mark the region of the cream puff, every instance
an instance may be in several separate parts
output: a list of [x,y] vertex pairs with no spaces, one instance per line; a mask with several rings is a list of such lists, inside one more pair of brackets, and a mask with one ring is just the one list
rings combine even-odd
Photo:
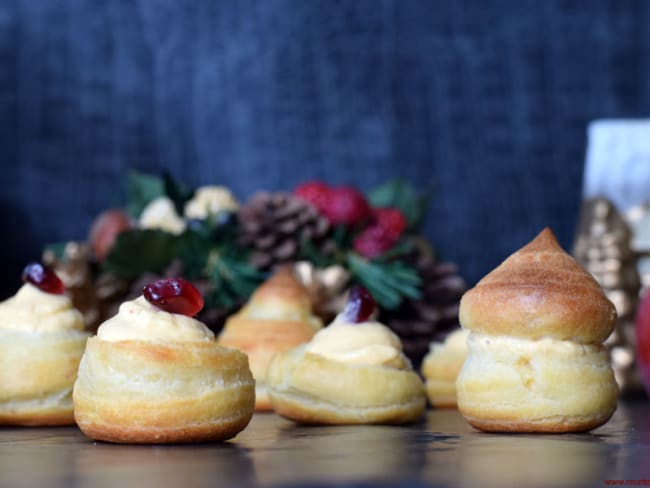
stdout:
[[62,283],[53,271],[39,263],[27,265],[23,274],[24,284],[14,296],[0,303],[0,424],[38,426],[73,424],[72,388],[77,374],[77,369],[89,334],[84,331],[84,324],[81,313],[73,307],[71,299],[64,294],[65,290]]
[[467,355],[467,338],[470,332],[465,329],[457,329],[448,335],[443,342],[437,342],[431,343],[429,351],[423,361],[421,371],[425,379],[427,395],[432,406],[443,408],[455,408],[457,404],[456,399],[456,380]]
[[212,332],[202,323],[192,317],[203,307],[203,300],[192,285],[182,279],[158,280],[146,286],[141,297],[122,304],[117,315],[103,323],[98,329],[97,336],[90,339],[80,364],[78,378],[74,386],[74,410],[75,420],[84,434],[93,439],[121,443],[182,443],[227,440],[244,429],[252,417],[254,405],[254,383],[245,354],[218,345]]
[[602,343],[613,330],[616,318],[615,308],[605,296],[597,282],[560,247],[551,231],[547,228],[530,243],[512,255],[463,296],[460,307],[460,323],[471,332],[468,341],[468,355],[457,381],[458,408],[470,424],[481,430],[509,432],[575,432],[593,429],[605,423],[615,412],[618,392],[608,354]]
[[373,299],[364,288],[354,287],[351,292],[345,309],[332,324],[318,332],[310,342],[286,352],[276,355],[271,363],[267,376],[269,393],[274,410],[282,416],[303,423],[330,424],[397,424],[415,421],[424,413],[426,399],[422,382],[403,353],[400,339],[385,326],[370,319],[375,307]]
[[309,341],[322,326],[320,319],[312,314],[309,292],[298,282],[290,267],[283,267],[255,291],[246,305],[236,314],[229,318],[218,339],[220,345],[241,350],[248,355],[252,374],[256,381],[256,399],[255,410],[260,411],[268,411],[272,409],[266,386],[266,374],[272,358],[276,353],[285,351]]

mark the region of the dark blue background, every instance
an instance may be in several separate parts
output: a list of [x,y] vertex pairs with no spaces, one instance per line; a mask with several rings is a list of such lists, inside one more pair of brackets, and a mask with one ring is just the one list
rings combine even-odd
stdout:
[[[27,259],[37,257],[44,242],[84,237],[93,216],[106,206],[119,204],[127,168],[156,171],[166,168],[190,184],[219,183],[231,186],[241,199],[258,189],[290,189],[303,180],[316,178],[368,188],[396,175],[420,185],[433,181],[436,187],[425,231],[444,257],[458,262],[467,281],[473,282],[547,224],[553,227],[565,248],[572,244],[579,203],[588,122],[594,118],[648,115],[650,107],[650,2],[622,0],[600,1],[426,1],[112,0],[0,0],[0,154],[3,160],[0,187],[0,261],[6,277],[12,277]],[[5,278],[3,291],[9,292],[16,284]]]

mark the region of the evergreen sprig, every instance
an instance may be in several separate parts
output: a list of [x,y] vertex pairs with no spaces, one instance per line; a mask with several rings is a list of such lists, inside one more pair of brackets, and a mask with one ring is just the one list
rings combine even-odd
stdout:
[[209,303],[226,308],[232,307],[240,300],[248,298],[263,279],[264,275],[250,265],[241,255],[232,248],[222,247],[211,250],[206,263],[205,273],[214,286],[207,299]]
[[115,243],[103,265],[105,270],[112,272],[120,278],[133,279],[146,272],[160,273],[168,266],[181,250],[182,246],[182,236],[177,236],[161,230],[143,229],[134,229],[120,233],[117,237]]
[[206,298],[207,306],[229,308],[238,302],[247,298],[261,282],[264,276],[249,264],[246,250],[235,245],[231,222],[223,223],[221,218],[217,217],[196,222],[182,234],[177,236],[160,230],[130,230],[119,235],[116,242],[104,264],[104,268],[125,279],[132,279],[146,272],[161,273],[176,259],[180,259],[186,277],[193,280],[206,279],[212,283],[212,289]]
[[400,210],[405,217],[407,221],[409,231],[416,232],[420,229],[430,202],[432,192],[431,183],[425,191],[420,193],[409,183],[403,180],[395,179],[387,182],[375,188],[368,193],[368,199],[373,206],[380,207],[392,207]]
[[[229,308],[246,299],[263,280],[264,274],[249,263],[249,250],[237,243],[238,224],[230,213],[211,216],[205,220],[189,221],[187,230],[180,235],[175,235],[159,230],[136,229],[120,233],[103,267],[119,276],[128,279],[133,279],[146,272],[162,273],[176,258],[181,261],[185,276],[190,279],[211,281],[211,290],[205,298],[209,307]],[[299,258],[310,260],[317,268],[337,264],[347,268],[355,279],[369,290],[383,309],[395,309],[406,299],[419,299],[422,282],[417,270],[402,259],[413,250],[413,243],[408,237],[402,238],[398,244],[382,255],[372,259],[366,258],[353,251],[353,240],[359,230],[337,225],[333,233],[334,251],[327,254],[322,253],[308,241],[301,242]],[[184,206],[195,190],[178,182],[167,172],[161,177],[135,172],[128,174],[127,187],[127,212],[136,217],[149,202],[160,196],[167,196],[173,201],[178,213],[182,214]],[[393,180],[377,187],[368,194],[369,201],[376,207],[391,207],[399,209],[407,219],[409,236],[416,235],[429,202],[430,192],[418,193],[407,181]]]
[[392,261],[370,260],[350,251],[347,256],[347,263],[351,273],[359,282],[369,290],[380,306],[386,309],[396,309],[402,302],[406,298],[416,299],[420,298],[420,289],[422,282],[420,277],[414,268],[400,261]]

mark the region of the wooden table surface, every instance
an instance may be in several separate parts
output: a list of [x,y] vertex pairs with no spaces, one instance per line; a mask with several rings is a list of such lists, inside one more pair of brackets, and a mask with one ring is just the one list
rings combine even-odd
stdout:
[[367,426],[306,427],[296,425],[273,414],[257,414],[245,431],[232,441],[223,444],[178,446],[126,446],[91,442],[75,428],[0,428],[0,486],[82,486],[105,487],[227,486],[232,487],[261,486],[312,485],[317,482],[321,486],[352,484],[359,486],[604,486],[609,479],[650,480],[650,404],[646,399],[621,404],[608,424],[588,434],[554,435],[500,435],[480,433],[472,429],[455,410],[431,410],[420,424],[405,427]]

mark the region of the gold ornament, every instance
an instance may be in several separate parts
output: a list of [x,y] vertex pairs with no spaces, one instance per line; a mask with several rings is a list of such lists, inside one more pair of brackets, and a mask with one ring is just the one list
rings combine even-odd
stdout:
[[299,261],[294,264],[294,272],[301,283],[305,286],[309,293],[312,301],[314,313],[317,315],[326,323],[332,320],[336,314],[342,310],[345,304],[347,285],[350,278],[350,274],[346,269],[339,265],[335,265],[324,268],[316,268],[310,261]]
[[644,204],[631,208],[626,212],[625,216],[632,230],[631,247],[638,257],[637,268],[640,277],[642,293],[646,290],[650,288],[650,200]]
[[638,391],[642,388],[636,367],[634,319],[638,302],[640,284],[637,269],[637,255],[631,247],[632,233],[628,224],[610,201],[603,198],[586,199],[582,205],[577,237],[573,253],[577,260],[594,276],[616,308],[618,316],[616,328],[604,344],[610,352],[613,367],[617,383],[622,394]]

